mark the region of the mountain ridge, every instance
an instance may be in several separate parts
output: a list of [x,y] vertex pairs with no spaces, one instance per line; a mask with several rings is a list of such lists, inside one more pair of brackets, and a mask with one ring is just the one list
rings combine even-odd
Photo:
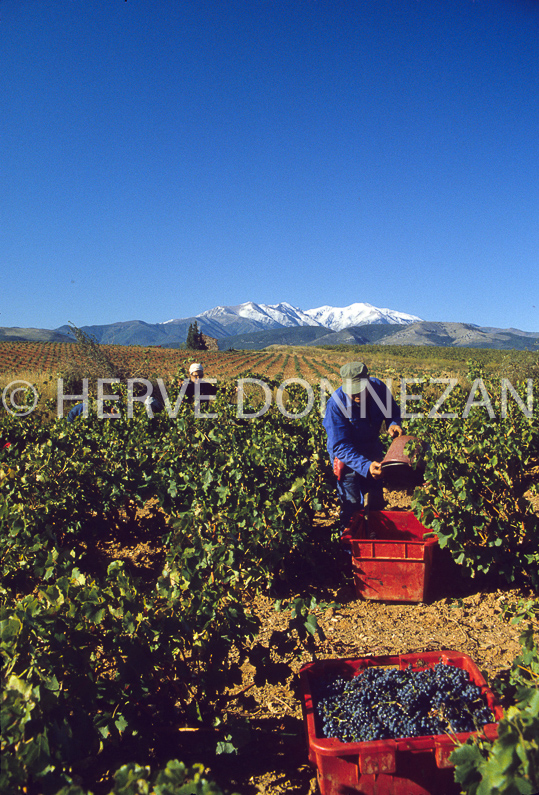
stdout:
[[[208,336],[216,338],[220,349],[240,348],[259,349],[273,344],[296,345],[356,345],[369,344],[392,345],[416,345],[539,350],[539,333],[479,326],[469,323],[426,321],[413,315],[387,308],[381,309],[367,303],[354,303],[346,307],[321,306],[315,309],[303,310],[286,302],[271,305],[249,301],[233,306],[222,305],[186,318],[178,318],[154,324],[140,320],[120,321],[111,324],[83,326],[83,331],[103,344],[181,347],[185,342],[189,326],[196,322],[199,330]],[[65,325],[53,330],[11,327],[0,328],[0,340],[75,341],[71,326]]]
[[[226,329],[241,327],[244,331],[248,323],[260,329],[295,326],[322,326],[335,331],[339,331],[345,328],[370,323],[408,323],[422,321],[419,317],[395,310],[378,308],[366,302],[357,302],[344,307],[323,306],[305,311],[286,302],[273,305],[249,301],[242,304],[231,306],[217,306],[196,316],[202,324],[209,321],[217,322]],[[168,321],[169,323],[181,322],[181,320]]]
[[[102,344],[146,344],[179,345],[185,341],[189,327],[196,322],[200,331],[219,340],[231,336],[292,327],[299,328],[309,326],[324,329],[328,332],[335,330],[339,331],[350,326],[365,325],[371,322],[407,324],[421,319],[415,316],[389,309],[380,309],[366,303],[354,303],[347,307],[331,307],[327,306],[305,311],[286,302],[273,305],[251,302],[231,306],[221,305],[188,318],[177,318],[154,324],[149,324],[142,321],[123,321],[101,326],[93,325],[81,328]],[[57,332],[71,335],[71,329],[67,324],[58,328]],[[325,322],[318,321],[316,314],[323,316]]]

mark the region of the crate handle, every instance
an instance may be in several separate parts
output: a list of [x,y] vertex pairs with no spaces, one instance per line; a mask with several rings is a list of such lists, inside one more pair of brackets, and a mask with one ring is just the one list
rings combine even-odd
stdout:
[[359,770],[362,775],[393,774],[396,770],[396,759],[395,748],[386,748],[379,750],[373,753],[360,753],[358,762],[359,764]]

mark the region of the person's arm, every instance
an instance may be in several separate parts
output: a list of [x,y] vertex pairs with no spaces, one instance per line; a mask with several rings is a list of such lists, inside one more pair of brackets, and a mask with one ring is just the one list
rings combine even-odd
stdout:
[[363,477],[367,477],[369,473],[372,461],[361,453],[358,449],[353,439],[352,427],[349,421],[342,413],[334,401],[330,401],[327,405],[326,410],[326,417],[324,423],[329,436],[334,456],[338,458]]

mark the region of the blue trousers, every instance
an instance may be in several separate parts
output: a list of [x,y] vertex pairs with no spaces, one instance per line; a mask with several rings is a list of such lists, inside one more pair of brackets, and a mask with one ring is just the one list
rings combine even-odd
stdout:
[[365,495],[369,493],[369,504],[375,509],[381,509],[383,505],[383,479],[374,479],[369,476],[367,478],[363,477],[349,467],[345,467],[337,484],[337,492],[341,506],[339,525],[341,534],[349,526],[352,515],[364,507]]

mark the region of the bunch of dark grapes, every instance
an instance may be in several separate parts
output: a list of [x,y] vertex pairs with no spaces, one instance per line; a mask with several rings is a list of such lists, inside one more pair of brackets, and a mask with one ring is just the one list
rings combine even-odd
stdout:
[[478,686],[471,682],[468,673],[462,668],[438,663],[434,667],[419,671],[412,670],[410,665],[407,669],[369,667],[350,680],[339,677],[332,680],[319,682],[314,693],[317,722],[324,736],[336,738],[346,743],[457,732],[471,732],[494,720],[494,715],[486,703]]

